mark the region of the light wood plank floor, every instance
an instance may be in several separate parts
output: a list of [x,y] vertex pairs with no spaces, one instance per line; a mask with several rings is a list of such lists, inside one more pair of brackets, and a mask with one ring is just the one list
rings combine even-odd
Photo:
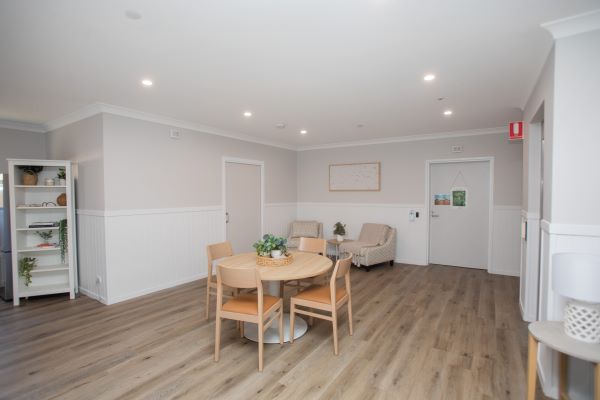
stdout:
[[395,265],[375,268],[369,272],[352,269],[355,334],[349,337],[345,310],[340,317],[340,356],[332,355],[331,324],[318,320],[307,334],[292,344],[265,346],[265,368],[263,373],[257,372],[257,344],[238,337],[233,321],[224,322],[220,363],[213,362],[214,336],[214,319],[204,322],[204,282],[193,283],[108,307],[84,296],[70,302],[64,297],[32,298],[17,309],[8,304],[0,304],[0,399],[132,399],[137,398],[160,399],[174,398],[271,399],[370,399],[525,399],[526,353],[526,324],[521,321],[518,308],[518,278],[488,275],[485,271],[450,267]]

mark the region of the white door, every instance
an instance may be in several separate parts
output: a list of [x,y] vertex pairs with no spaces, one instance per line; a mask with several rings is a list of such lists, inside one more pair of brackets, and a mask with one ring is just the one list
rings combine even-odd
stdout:
[[226,216],[227,220],[226,227],[226,237],[232,244],[234,253],[253,251],[252,244],[261,238],[261,166],[257,165],[229,162],[225,162],[225,180]]
[[[489,224],[490,168],[489,162],[485,161],[470,162],[430,163],[430,218],[429,263],[437,264],[484,269],[488,268],[488,228]],[[462,191],[465,196],[465,206],[461,205]],[[453,189],[457,197],[453,200]]]

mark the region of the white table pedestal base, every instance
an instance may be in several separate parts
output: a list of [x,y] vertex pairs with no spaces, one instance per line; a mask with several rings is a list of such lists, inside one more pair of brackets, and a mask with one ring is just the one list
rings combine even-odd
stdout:
[[[278,322],[276,319],[264,333],[264,343],[279,343],[279,333]],[[248,339],[258,343],[258,325],[253,323],[244,323],[244,336]],[[294,329],[294,340],[302,336],[306,333],[308,326],[305,320],[297,316],[296,315]],[[290,317],[289,313],[284,313],[283,317],[284,333],[284,342],[290,342]]]

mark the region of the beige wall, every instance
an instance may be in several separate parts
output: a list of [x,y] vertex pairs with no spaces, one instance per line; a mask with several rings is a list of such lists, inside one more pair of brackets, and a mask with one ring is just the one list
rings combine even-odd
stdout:
[[221,205],[221,165],[223,156],[265,161],[265,187],[267,203],[296,202],[296,155],[293,151],[182,129],[179,140],[170,139],[170,126],[104,113],[104,142],[106,197],[106,210],[170,208]]
[[8,172],[8,164],[5,159],[9,158],[40,159],[46,159],[46,141],[44,133],[38,133],[5,128],[0,128],[0,173],[4,173]]
[[[392,203],[421,204],[425,203],[425,160],[490,156],[495,157],[495,176],[494,203],[498,205],[521,205],[522,155],[522,145],[518,143],[508,143],[507,133],[446,139],[429,140],[327,149],[303,151],[298,153],[298,202],[305,202]],[[381,161],[381,192],[328,192],[328,164],[333,163]],[[462,145],[464,149],[463,153],[451,153],[452,145]]]
[[47,158],[70,160],[75,163],[74,174],[76,181],[76,200],[78,209],[91,210],[103,210],[105,205],[104,194],[104,168],[102,126],[102,115],[96,115],[47,133]]

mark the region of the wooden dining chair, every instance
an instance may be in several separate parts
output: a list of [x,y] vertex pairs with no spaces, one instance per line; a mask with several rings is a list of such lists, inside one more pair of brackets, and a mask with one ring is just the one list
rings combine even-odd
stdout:
[[[213,261],[226,257],[232,256],[233,252],[231,244],[229,241],[208,245],[206,249],[208,263],[207,272],[208,270],[206,289],[206,304],[205,319],[209,319],[210,307],[210,298],[211,294],[216,296],[217,287],[217,283],[213,275]],[[233,290],[226,290],[233,295]]]
[[[221,325],[222,319],[229,319],[241,322],[241,328],[240,332],[243,336],[243,322],[255,323],[258,325],[259,365],[259,371],[263,371],[263,359],[264,333],[277,317],[279,325],[279,335],[280,345],[284,344],[283,317],[283,303],[282,298],[263,294],[263,288],[259,272],[254,268],[237,268],[217,266],[217,297],[216,320],[215,349],[214,360],[219,362]],[[244,293],[233,297],[223,304],[223,286],[242,289],[257,289],[257,293]]]
[[[350,269],[352,261],[352,253],[347,258],[339,259],[336,263],[332,276],[328,285],[316,286],[312,286],[302,291],[291,298],[290,313],[290,332],[294,332],[294,322],[295,314],[302,314],[312,317],[332,321],[333,329],[334,355],[338,355],[337,310],[346,303],[347,305],[349,334],[353,335],[351,296],[350,273]],[[344,277],[344,287],[338,288],[337,281]],[[325,313],[315,312],[315,310],[323,311]],[[293,344],[293,336],[289,339]],[[307,308],[313,309],[310,312]]]
[[[326,239],[301,237],[298,246],[298,251],[312,253],[327,256],[327,243]],[[280,289],[281,296],[283,297],[283,291],[285,286],[293,287],[299,290],[304,287],[307,287],[314,284],[322,284],[326,278],[327,274],[305,279],[282,282]]]

